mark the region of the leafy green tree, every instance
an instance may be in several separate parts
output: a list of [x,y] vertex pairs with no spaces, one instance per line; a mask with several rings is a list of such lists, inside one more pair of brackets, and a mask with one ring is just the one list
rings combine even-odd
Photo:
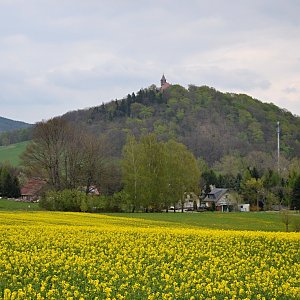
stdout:
[[149,208],[152,210],[160,210],[163,202],[165,188],[166,184],[165,170],[165,156],[164,147],[163,143],[158,141],[156,136],[152,134],[141,137],[141,156],[142,162],[141,166],[142,186],[143,191],[141,195],[144,207]]
[[175,205],[179,202],[183,210],[183,206],[185,199],[185,193],[193,193],[198,195],[199,193],[200,170],[199,170],[197,161],[191,152],[187,148],[186,146],[173,140],[169,140],[165,145],[166,149],[166,173],[167,180],[162,181],[167,183],[168,191],[166,199],[166,207],[172,203],[175,211]]
[[142,181],[142,156],[141,147],[136,140],[134,136],[129,135],[126,143],[123,149],[122,170],[122,179],[124,186],[124,191],[128,196],[132,205],[132,213],[141,206],[141,198],[143,182]]
[[262,207],[262,203],[264,192],[263,183],[261,179],[259,178],[260,179],[252,178],[251,176],[251,178],[243,182],[241,186],[242,190],[242,194],[245,200],[249,201],[250,205],[254,207],[258,210]]
[[177,205],[178,201],[182,203],[185,192],[194,192],[198,194],[200,173],[196,160],[183,144],[171,140],[166,143],[160,142],[154,134],[150,134],[142,137],[138,143],[132,135],[128,137],[127,142],[123,150],[123,159],[122,164],[124,188],[124,192],[128,195],[133,207],[133,212],[135,208],[142,207],[146,210],[160,210],[164,208],[168,209],[171,204]]
[[280,185],[280,178],[277,172],[272,171],[274,170],[268,169],[264,174],[262,177],[264,187],[268,189],[271,189]]
[[214,165],[214,169],[219,172],[223,174],[229,174],[235,176],[244,170],[244,164],[242,158],[238,155],[226,155],[221,158],[220,162],[218,162]]

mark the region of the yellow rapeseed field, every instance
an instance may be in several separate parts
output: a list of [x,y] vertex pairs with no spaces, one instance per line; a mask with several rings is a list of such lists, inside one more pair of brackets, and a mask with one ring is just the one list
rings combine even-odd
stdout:
[[18,213],[0,212],[0,299],[159,299],[300,299],[300,233],[279,233],[209,230],[173,227],[158,222],[99,215],[73,213],[29,212]]

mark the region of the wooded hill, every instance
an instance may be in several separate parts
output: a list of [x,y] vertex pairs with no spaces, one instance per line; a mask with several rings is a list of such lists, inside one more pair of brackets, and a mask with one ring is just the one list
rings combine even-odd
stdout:
[[26,122],[17,121],[1,117],[0,118],[0,146],[5,146],[21,142],[30,140],[31,138],[31,132],[32,124],[24,123]]
[[0,133],[3,132],[8,131],[12,131],[18,129],[25,128],[27,128],[33,125],[24,122],[18,121],[13,120],[2,117],[0,117]]
[[118,157],[125,142],[127,133],[131,132],[136,136],[151,132],[156,133],[159,138],[165,140],[172,138],[187,145],[197,158],[202,157],[210,166],[226,155],[235,154],[239,156],[245,156],[254,151],[266,152],[276,158],[277,144],[277,120],[281,124],[281,154],[290,159],[296,156],[300,157],[300,118],[285,110],[280,108],[273,104],[264,103],[244,94],[223,93],[206,86],[199,87],[191,85],[186,89],[179,85],[173,85],[162,93],[155,85],[131,94],[122,99],[117,100],[88,109],[69,112],[62,117],[74,123],[86,126],[88,130],[98,134],[106,134],[112,144],[113,154]]

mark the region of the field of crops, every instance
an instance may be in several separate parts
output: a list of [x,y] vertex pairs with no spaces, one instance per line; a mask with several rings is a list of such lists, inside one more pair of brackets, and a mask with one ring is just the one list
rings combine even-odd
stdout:
[[300,233],[232,231],[211,230],[191,228],[181,228],[170,223],[121,217],[73,213],[29,212],[0,212],[0,299],[299,299],[300,291]]

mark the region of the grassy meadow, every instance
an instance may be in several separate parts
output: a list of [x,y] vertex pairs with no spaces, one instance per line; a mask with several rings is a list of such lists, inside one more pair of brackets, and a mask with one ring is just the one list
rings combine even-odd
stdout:
[[[215,213],[183,214],[100,214],[2,210],[0,216],[0,299],[164,299],[299,299],[300,289],[300,234],[295,232],[277,232],[276,215],[267,213],[213,214]],[[255,222],[267,225],[269,231],[232,230],[239,227],[246,229],[246,218],[249,223]],[[229,230],[212,229],[213,224],[220,228],[226,226]],[[204,224],[212,224],[205,229]]]
[[15,201],[14,199],[0,199],[0,211],[32,211],[41,210],[38,203],[31,203]]
[[7,146],[0,146],[0,163],[3,163],[8,162],[13,166],[18,166],[20,163],[20,156],[24,151],[25,150],[28,143],[28,141],[27,141]]
[[[117,216],[125,216],[129,218],[138,218],[144,220],[150,220],[160,222],[166,222],[172,226],[176,226],[206,228],[212,229],[233,230],[269,231],[285,231],[285,226],[282,220],[281,214],[278,212],[259,212],[243,213],[239,212],[233,213],[209,212],[195,213],[182,213],[178,212],[174,213],[151,213],[117,214],[111,214]],[[300,220],[300,214],[296,213],[290,218],[296,220]],[[292,228],[292,223],[290,227]]]

